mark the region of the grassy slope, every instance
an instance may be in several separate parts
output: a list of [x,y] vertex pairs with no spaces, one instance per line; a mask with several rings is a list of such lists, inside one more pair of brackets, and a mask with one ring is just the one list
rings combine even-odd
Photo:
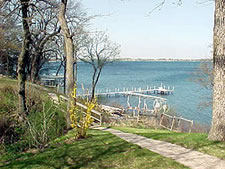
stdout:
[[[39,86],[40,85],[32,84],[31,82],[27,82],[26,85],[26,95],[32,94],[30,95],[34,97],[35,97],[35,94],[40,97],[43,101],[43,103],[50,101],[49,98],[48,94],[49,92],[54,93],[56,93],[55,88],[51,88]],[[17,84],[17,80],[9,78],[4,77],[0,77],[0,89],[7,87],[12,87],[16,92],[18,87]],[[17,104],[16,98],[17,100],[17,96],[15,96],[12,101],[16,102]],[[63,106],[64,102],[65,101],[61,101]],[[60,108],[63,108],[67,106],[65,106],[63,107]],[[2,94],[1,92],[0,90],[0,94]],[[45,90],[46,88],[47,90],[47,91]],[[0,110],[1,112],[1,108]]]
[[161,140],[180,145],[184,147],[202,152],[211,155],[215,156],[222,159],[225,159],[225,142],[211,141],[210,142],[207,138],[207,134],[195,133],[179,133],[166,130],[145,129],[141,129],[125,127],[114,127],[114,128],[125,132],[138,134],[146,137],[158,140]]
[[[9,86],[15,89],[19,88],[18,87],[17,84],[17,80],[9,78],[4,77],[0,77],[0,89],[6,87],[6,86],[9,87]],[[31,88],[39,91],[40,93],[38,94],[46,94],[47,96],[47,92],[44,90],[43,90],[39,87],[32,86]],[[27,84],[26,82],[26,87],[28,87],[28,89],[31,85],[32,84],[28,82]],[[53,89],[48,89],[51,91],[53,91]]]
[[[165,168],[169,169],[182,168],[187,168],[182,165],[177,163],[171,159],[163,157],[146,149],[143,149],[135,145],[128,143],[117,137],[107,132],[100,131],[94,130],[89,131],[90,137],[84,140],[74,141],[69,142],[65,140],[72,137],[71,131],[67,136],[64,136],[58,139],[48,148],[42,152],[30,153],[26,153],[18,155],[5,156],[2,160],[4,159],[4,164],[0,168],[44,168],[94,168],[98,169],[103,168],[107,169],[112,168],[128,168],[126,169],[137,168],[145,169],[154,168]],[[3,164],[3,160],[2,162],[0,164]]]
[[11,87],[16,88],[17,81],[13,79],[0,77],[0,89],[7,87]]
[[[185,168],[183,165],[179,164],[172,160],[161,156],[146,149],[143,149],[135,145],[126,142],[118,138],[107,132],[91,130],[89,138],[85,140],[75,141],[66,141],[72,137],[71,133],[65,136],[59,138],[54,141],[49,148],[41,151],[36,150],[23,153],[19,153],[7,152],[9,153],[0,152],[0,168],[68,168],[147,168]],[[12,79],[4,78],[0,78],[0,88],[7,86],[11,86],[14,88],[16,88],[17,81]],[[38,91],[47,96],[47,94],[45,90],[40,91],[40,88],[37,88]]]

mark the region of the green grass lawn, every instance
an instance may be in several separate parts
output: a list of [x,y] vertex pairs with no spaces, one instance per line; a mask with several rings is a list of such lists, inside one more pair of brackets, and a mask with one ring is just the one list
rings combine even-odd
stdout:
[[129,169],[136,168],[147,169],[152,168],[156,168],[160,169],[165,168],[169,169],[184,168],[188,168],[170,159],[163,157],[146,149],[143,149],[133,144],[128,143],[117,137],[107,132],[100,131],[96,130],[91,130],[87,139],[76,141],[67,141],[73,136],[71,132],[67,135],[60,138],[54,141],[49,148],[39,152],[5,155],[0,158],[0,168],[32,168],[36,169],[41,168],[41,169],[50,168],[91,168],[95,169],[125,168]]
[[134,133],[140,135],[150,138],[158,140],[166,141],[172,143],[180,145],[187,148],[202,152],[211,155],[215,156],[222,159],[225,159],[225,142],[211,141],[210,142],[207,138],[207,134],[195,133],[179,133],[171,131],[166,130],[148,129],[142,129],[126,127],[112,127],[115,129],[130,133]]

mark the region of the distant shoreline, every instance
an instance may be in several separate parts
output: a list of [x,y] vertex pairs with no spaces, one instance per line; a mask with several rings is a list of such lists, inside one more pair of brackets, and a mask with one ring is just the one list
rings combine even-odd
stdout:
[[151,62],[201,62],[206,61],[211,62],[214,60],[210,59],[136,59],[126,58],[122,58],[120,59],[115,60],[118,61],[132,61],[130,62],[135,61]]
[[[214,60],[212,59],[142,59],[138,58],[140,59],[124,58],[118,58],[120,59],[115,59],[115,62],[211,62]],[[55,60],[56,59],[52,60],[49,60],[49,62],[60,62],[60,60]],[[79,59],[78,62],[81,62]]]

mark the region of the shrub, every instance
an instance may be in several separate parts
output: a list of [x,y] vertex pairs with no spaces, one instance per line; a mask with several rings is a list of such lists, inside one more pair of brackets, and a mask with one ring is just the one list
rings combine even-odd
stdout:
[[87,130],[88,130],[90,126],[93,121],[92,117],[91,116],[91,112],[97,104],[96,101],[96,99],[90,101],[87,97],[85,104],[87,108],[87,110],[86,111],[81,108],[79,108],[76,104],[76,92],[77,88],[75,87],[74,86],[74,90],[71,95],[74,100],[72,101],[71,106],[70,113],[71,127],[75,129],[75,138],[78,139],[82,138],[86,138]]
[[47,102],[42,104],[42,110],[43,111],[30,113],[27,119],[26,132],[24,136],[25,136],[27,141],[28,141],[30,147],[42,148],[46,146],[49,141],[54,139],[64,133],[65,125],[66,127],[64,116],[61,111],[57,110],[57,109],[50,100]]

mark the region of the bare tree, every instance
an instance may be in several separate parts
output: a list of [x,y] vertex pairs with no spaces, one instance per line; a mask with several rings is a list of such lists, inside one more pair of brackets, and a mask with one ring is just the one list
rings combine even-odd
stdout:
[[54,40],[54,38],[60,31],[60,27],[58,24],[57,13],[57,9],[54,7],[58,5],[56,4],[46,4],[45,2],[39,1],[34,1],[32,4],[30,12],[32,16],[32,24],[30,25],[30,29],[32,41],[30,60],[31,64],[30,63],[29,68],[32,83],[39,79],[39,72],[42,66],[45,63],[46,59],[47,61],[45,53],[49,54],[50,52],[55,50],[49,45],[47,45],[48,42]]
[[204,88],[208,90],[212,90],[213,88],[213,79],[212,64],[211,60],[206,60],[208,61],[205,61],[201,63],[200,64],[199,68],[192,74],[191,81],[195,82],[199,84]]
[[211,129],[208,137],[210,140],[225,141],[225,79],[225,46],[225,0],[215,0],[215,4],[214,25],[214,31],[213,58],[213,73],[214,77],[213,94],[213,113]]
[[29,49],[31,41],[31,36],[29,26],[29,21],[28,12],[29,4],[30,0],[20,0],[22,16],[23,31],[24,31],[22,46],[21,52],[18,59],[18,82],[19,92],[18,90],[19,96],[18,94],[19,100],[19,105],[18,110],[19,108],[19,114],[22,119],[20,120],[22,120],[26,113],[27,109],[26,105],[25,92],[26,71],[26,67],[28,63],[29,57]]
[[[64,54],[66,58],[66,87],[66,93],[69,97],[72,89],[75,82],[76,76],[75,78],[76,73],[75,70],[74,65],[76,65],[77,60],[76,55],[77,47],[76,43],[74,46],[74,39],[78,39],[76,38],[79,37],[83,30],[83,26],[89,22],[89,21],[95,17],[96,16],[90,16],[89,18],[85,12],[81,10],[81,6],[80,3],[76,2],[74,4],[71,0],[69,5],[69,0],[61,0],[60,5],[60,7],[58,17],[62,32],[64,40],[65,51]],[[70,8],[67,7],[70,6]]]
[[1,67],[0,69],[0,73],[4,74],[8,76],[15,76],[16,74],[15,69],[17,66],[17,62],[18,56],[20,52],[22,35],[20,34],[21,30],[21,29],[17,24],[13,17],[3,18],[5,17],[0,16],[0,63]]
[[65,50],[66,62],[66,81],[63,83],[66,83],[66,93],[69,98],[70,98],[69,101],[67,108],[68,112],[66,117],[67,123],[67,129],[71,128],[70,123],[71,125],[69,109],[70,105],[70,101],[72,100],[71,95],[70,93],[72,92],[74,85],[74,68],[73,70],[74,62],[76,62],[76,60],[74,58],[74,48],[72,36],[69,29],[68,23],[66,17],[66,13],[68,1],[66,0],[61,0],[60,5],[60,7],[58,17],[64,39]]
[[[87,31],[85,30],[88,25],[90,20],[96,17],[97,16],[88,16],[85,11],[86,10],[83,10],[80,3],[76,3],[72,2],[74,3],[69,3],[68,7],[66,10],[66,20],[70,35],[73,41],[73,54],[74,62],[70,64],[73,64],[73,74],[74,72],[73,84],[76,83],[77,78],[77,56],[79,52],[78,52],[83,44],[82,42],[85,38]],[[64,36],[57,35],[57,37],[55,37],[55,41],[50,44],[55,47],[54,48],[56,52],[57,58],[57,60],[61,61],[61,63],[58,69],[56,74],[58,75],[59,72],[61,68],[64,68],[64,92],[65,94],[68,87],[67,85],[66,87],[67,81],[66,77],[67,71],[67,58],[65,44]]]
[[92,82],[92,92],[91,97],[92,101],[95,95],[95,89],[100,77],[100,75],[104,66],[107,64],[112,63],[119,54],[120,52],[120,47],[118,44],[114,43],[109,40],[107,35],[103,32],[98,32],[92,37],[88,38],[85,42],[84,47],[82,51],[82,55],[80,58],[82,61],[91,65],[93,69]]
[[[195,72],[193,72],[191,77],[190,80],[198,84],[203,88],[210,91],[210,93],[213,89],[213,80],[212,61],[213,60],[209,59],[205,61],[203,61],[201,62],[199,67],[197,68]],[[202,109],[212,107],[212,95],[207,93],[207,95],[204,95],[200,97],[205,99],[204,100],[204,101],[199,104],[198,107]]]

